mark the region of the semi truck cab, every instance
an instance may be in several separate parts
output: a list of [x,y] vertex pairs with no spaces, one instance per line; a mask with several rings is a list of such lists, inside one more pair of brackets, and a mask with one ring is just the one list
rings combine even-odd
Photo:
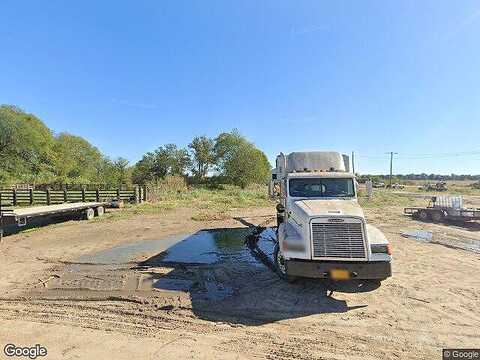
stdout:
[[328,278],[335,280],[364,279],[384,280],[391,275],[391,265],[392,257],[390,245],[380,230],[366,223],[363,211],[357,200],[357,188],[354,174],[349,172],[348,157],[335,152],[299,152],[286,155],[280,154],[277,158],[277,166],[273,172],[271,189],[278,194],[277,217],[278,226],[277,230],[278,240],[274,253],[276,266],[281,276],[289,281],[297,277]]

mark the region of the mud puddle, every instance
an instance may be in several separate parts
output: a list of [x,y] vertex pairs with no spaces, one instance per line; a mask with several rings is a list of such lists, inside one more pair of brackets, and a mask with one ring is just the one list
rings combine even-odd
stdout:
[[[243,285],[240,279],[252,275],[271,271],[252,252],[245,244],[245,238],[252,232],[252,228],[230,228],[226,229],[203,230],[191,235],[178,235],[159,240],[147,240],[115,247],[92,254],[80,256],[75,263],[67,266],[58,278],[53,278],[42,286],[41,291],[84,292],[140,292],[173,291],[190,292],[191,297],[200,300],[214,301],[223,300],[233,295]],[[258,246],[267,256],[272,256],[275,238],[275,231],[268,227],[260,235]]]

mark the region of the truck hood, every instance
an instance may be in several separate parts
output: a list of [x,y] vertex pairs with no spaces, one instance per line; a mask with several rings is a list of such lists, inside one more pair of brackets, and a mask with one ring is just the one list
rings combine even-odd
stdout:
[[347,216],[364,217],[363,211],[356,200],[339,200],[341,199],[333,200],[314,199],[310,200],[300,200],[295,202],[295,205],[304,211],[309,217],[322,216]]

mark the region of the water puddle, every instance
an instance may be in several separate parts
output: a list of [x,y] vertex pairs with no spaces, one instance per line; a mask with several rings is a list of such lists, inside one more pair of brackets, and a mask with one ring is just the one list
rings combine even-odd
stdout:
[[159,240],[146,240],[130,244],[118,246],[92,254],[87,254],[82,256],[77,259],[78,263],[95,264],[120,264],[143,260],[154,254],[165,251],[170,247],[188,237],[188,235],[175,235]]
[[[251,228],[229,228],[225,229],[202,230],[192,235],[178,235],[159,240],[146,240],[115,247],[95,253],[83,255],[65,269],[60,278],[49,281],[48,290],[101,291],[150,291],[154,290],[190,292],[192,297],[199,300],[220,301],[230,297],[240,290],[239,278],[249,279],[269,271],[261,260],[245,244],[246,237],[255,230]],[[267,257],[272,258],[276,235],[274,229],[268,228],[261,232],[257,246]]]
[[[244,243],[247,235],[253,230],[249,228],[230,228],[228,229],[202,230],[178,242],[163,252],[142,262],[141,265],[146,266],[158,266],[164,263],[198,264],[210,265],[226,261],[247,263],[254,266],[262,266]],[[271,229],[267,229],[262,232],[261,237],[264,241],[259,241],[262,250],[269,254],[273,253],[274,240],[275,232]]]
[[433,237],[433,233],[431,231],[419,230],[414,230],[412,231],[407,231],[401,232],[401,235],[405,237],[412,238],[419,241],[426,242],[431,242]]
[[153,288],[165,290],[179,291],[183,291],[185,292],[190,290],[193,285],[193,281],[189,280],[182,279],[168,278],[162,278],[155,280],[153,283]]

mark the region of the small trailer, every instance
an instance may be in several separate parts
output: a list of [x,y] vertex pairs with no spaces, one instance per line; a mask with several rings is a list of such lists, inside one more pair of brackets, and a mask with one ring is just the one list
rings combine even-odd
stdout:
[[105,207],[111,203],[108,202],[79,202],[75,203],[65,203],[53,205],[29,207],[13,209],[0,208],[0,239],[3,234],[4,227],[9,225],[26,226],[31,220],[45,217],[64,216],[83,216],[84,219],[89,220],[93,219],[96,216],[102,216],[105,211]]
[[428,207],[408,207],[404,208],[404,214],[412,216],[413,218],[417,218],[423,221],[441,222],[447,220],[462,221],[464,222],[476,220],[480,220],[480,208],[465,208],[463,205],[463,199],[460,195],[455,197],[449,196],[433,196],[427,206]]

